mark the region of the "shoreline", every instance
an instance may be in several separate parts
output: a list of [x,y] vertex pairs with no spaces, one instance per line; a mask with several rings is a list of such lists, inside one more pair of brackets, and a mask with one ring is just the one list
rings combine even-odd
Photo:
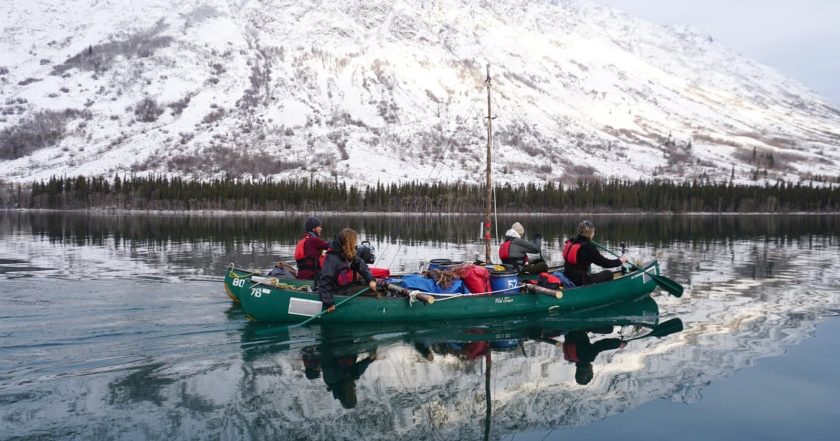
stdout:
[[[0,211],[7,213],[15,212],[22,213],[77,213],[111,215],[147,214],[162,216],[205,216],[209,217],[244,216],[306,216],[310,215],[329,216],[358,216],[362,217],[383,216],[393,217],[408,216],[419,217],[481,215],[481,213],[467,212],[452,212],[440,213],[418,212],[355,212],[333,211],[273,211],[251,210],[242,211],[220,210],[161,210],[101,208],[71,209],[11,208],[2,208]],[[613,212],[582,211],[561,213],[549,212],[511,212],[497,213],[492,216],[544,217],[591,216],[695,216],[699,217],[714,216],[835,216],[840,215],[840,211],[832,212],[657,212],[649,211],[627,212]]]

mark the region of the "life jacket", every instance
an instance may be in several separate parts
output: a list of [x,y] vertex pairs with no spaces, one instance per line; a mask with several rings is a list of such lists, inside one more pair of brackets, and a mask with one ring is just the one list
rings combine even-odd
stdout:
[[[516,263],[516,260],[510,257],[510,248],[513,239],[507,239],[500,247],[499,252],[499,256],[503,263]],[[523,264],[528,264],[528,258],[526,254],[522,260]]]
[[540,273],[538,280],[538,286],[546,288],[555,290],[562,289],[563,285],[561,279],[554,275],[546,272],[542,272],[544,273]]
[[575,243],[570,239],[565,242],[563,252],[563,257],[566,263],[573,265],[578,265],[578,253],[581,247],[581,244]]
[[565,361],[566,360],[575,363],[579,362],[579,356],[578,358],[576,343],[570,342],[565,340],[562,346]]
[[307,232],[298,242],[295,248],[294,257],[297,262],[299,271],[300,269],[319,270],[323,265],[323,256],[319,259],[305,256],[305,243],[311,235],[313,238],[312,233]]

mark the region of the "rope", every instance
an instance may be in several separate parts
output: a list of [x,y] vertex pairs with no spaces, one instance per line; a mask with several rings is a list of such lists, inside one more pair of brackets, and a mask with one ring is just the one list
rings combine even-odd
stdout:
[[408,292],[409,300],[409,306],[413,308],[413,303],[417,302],[416,298],[419,293],[420,295],[420,291],[416,290],[415,290]]
[[281,282],[276,278],[268,278],[260,277],[256,278],[252,276],[250,281],[256,285],[263,285],[272,287],[284,290],[302,292],[312,292],[311,286],[306,285],[294,285],[283,282]]
[[519,289],[525,286],[525,284],[521,284],[516,286],[494,291],[487,292],[481,293],[457,294],[435,293],[430,293],[420,292],[423,294],[434,296],[446,297],[436,302],[440,302],[453,299],[453,298],[466,297],[480,296],[491,295],[499,293],[508,291],[514,289]]
[[[463,123],[449,139],[446,145],[444,145],[444,156],[433,168],[429,175],[429,182],[435,182],[439,181],[441,171],[444,169],[438,166],[448,158],[451,146],[455,139],[459,136],[461,132],[465,131],[465,126]],[[465,117],[462,119],[465,121],[467,120],[466,116],[469,116],[473,111],[473,109],[482,97],[482,94],[477,94],[467,111],[464,113]]]

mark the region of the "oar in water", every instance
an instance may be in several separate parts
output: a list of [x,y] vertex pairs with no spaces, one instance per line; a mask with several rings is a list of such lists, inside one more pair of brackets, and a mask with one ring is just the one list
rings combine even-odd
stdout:
[[682,320],[678,318],[675,318],[661,323],[652,329],[649,333],[642,336],[629,339],[625,341],[631,341],[649,337],[655,337],[660,338],[674,333],[681,332],[684,328]]
[[[633,269],[642,271],[653,279],[659,287],[676,297],[681,297],[684,291],[683,286],[667,277],[650,273],[628,261],[627,264]],[[620,257],[619,255],[601,245],[595,241],[591,241],[592,244],[604,251],[609,253],[617,258]]]
[[[324,310],[319,313],[307,319],[300,323],[295,325],[289,326],[289,329],[301,327],[318,318],[319,318],[330,310]],[[371,288],[368,286],[345,299],[333,306],[337,309],[340,306],[358,296],[368,291]]]

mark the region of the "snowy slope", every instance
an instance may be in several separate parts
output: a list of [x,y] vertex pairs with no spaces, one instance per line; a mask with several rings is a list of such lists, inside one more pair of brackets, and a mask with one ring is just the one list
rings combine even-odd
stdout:
[[193,178],[251,176],[345,178],[352,182],[427,180],[477,180],[482,172],[486,139],[486,64],[490,65],[493,88],[496,180],[513,183],[549,179],[571,182],[579,176],[639,178],[711,178],[751,182],[757,169],[759,179],[803,180],[813,175],[837,176],[840,162],[840,112],[800,84],[723,47],[698,31],[657,26],[585,0],[490,1],[442,0],[353,1],[279,0],[137,0],[129,3],[113,0],[8,0],[0,4],[0,180],[27,181],[61,175],[167,172]]

